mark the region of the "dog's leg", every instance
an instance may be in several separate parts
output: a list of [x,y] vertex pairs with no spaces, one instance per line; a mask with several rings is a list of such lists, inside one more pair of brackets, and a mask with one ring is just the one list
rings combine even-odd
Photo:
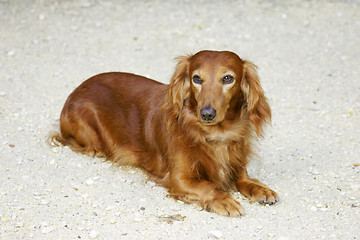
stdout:
[[170,195],[178,199],[183,200],[187,202],[199,202],[202,207],[206,210],[212,212],[218,213],[220,215],[235,217],[244,215],[244,211],[242,207],[239,202],[235,200],[232,196],[218,189],[215,184],[212,183],[205,180],[197,180],[186,175],[181,173],[177,172],[176,176],[172,176],[171,178]]
[[256,179],[253,179],[249,178],[248,174],[246,169],[244,169],[240,174],[238,179],[236,183],[237,188],[240,193],[246,197],[252,202],[258,202],[262,204],[272,204],[276,203],[279,199],[277,194],[267,186]]

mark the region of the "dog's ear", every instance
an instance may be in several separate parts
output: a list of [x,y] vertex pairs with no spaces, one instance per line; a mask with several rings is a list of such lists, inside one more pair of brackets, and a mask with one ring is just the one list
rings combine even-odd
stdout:
[[256,65],[248,61],[243,62],[244,71],[242,80],[241,85],[241,89],[245,95],[245,99],[247,103],[247,110],[250,121],[253,123],[256,134],[260,137],[262,137],[263,129],[262,129],[264,122],[271,122],[271,112],[270,107],[264,94],[264,92],[260,84]]
[[189,61],[190,55],[188,56],[182,56],[175,58],[178,62],[176,66],[175,71],[171,79],[168,90],[167,97],[168,104],[170,104],[172,109],[171,109],[174,114],[178,117],[183,107],[184,100],[189,97],[190,93],[190,84],[188,75]]

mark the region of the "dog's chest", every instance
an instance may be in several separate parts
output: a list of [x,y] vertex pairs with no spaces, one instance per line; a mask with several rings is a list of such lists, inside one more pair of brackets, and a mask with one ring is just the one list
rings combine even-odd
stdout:
[[210,145],[212,145],[212,160],[215,167],[212,172],[211,177],[210,175],[211,180],[221,188],[223,189],[227,189],[228,188],[231,181],[232,176],[231,169],[231,162],[228,145],[222,142],[218,143],[214,143]]

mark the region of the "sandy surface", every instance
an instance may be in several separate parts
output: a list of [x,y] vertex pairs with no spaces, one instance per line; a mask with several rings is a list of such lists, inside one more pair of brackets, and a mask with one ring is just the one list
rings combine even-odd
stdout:
[[[250,239],[360,239],[360,233],[360,81],[360,1],[288,1],[223,1],[14,1],[0,0],[0,239]],[[119,168],[73,152],[64,147],[51,148],[44,142],[48,132],[57,128],[57,121],[64,102],[69,93],[85,79],[97,73],[109,71],[127,71],[147,76],[167,83],[176,64],[171,60],[178,55],[196,52],[203,49],[231,50],[259,65],[261,80],[273,109],[273,126],[268,128],[264,140],[259,141],[258,152],[262,160],[256,160],[250,165],[251,175],[258,177],[279,193],[281,201],[275,207],[251,204],[239,194],[233,193],[245,208],[246,216],[239,218],[222,217],[166,197],[166,190],[147,180],[144,174],[137,170]]]

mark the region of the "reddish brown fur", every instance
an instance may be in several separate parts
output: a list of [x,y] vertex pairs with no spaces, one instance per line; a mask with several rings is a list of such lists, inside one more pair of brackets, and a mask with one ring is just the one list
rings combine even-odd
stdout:
[[[105,73],[97,75],[84,82],[69,96],[61,113],[60,122],[61,134],[54,134],[53,140],[69,146],[74,150],[92,155],[103,156],[112,161],[121,164],[138,166],[144,169],[158,182],[168,188],[171,196],[190,202],[196,201],[207,210],[223,215],[238,216],[244,213],[241,205],[226,191],[237,190],[252,201],[272,204],[278,200],[276,193],[257,180],[248,178],[246,167],[251,152],[251,145],[254,129],[258,136],[262,136],[262,125],[271,118],[271,112],[258,78],[255,65],[240,58],[232,52],[202,51],[194,55],[179,57],[175,72],[168,86],[140,76],[126,73]],[[205,121],[200,114],[200,109],[209,105],[216,110],[216,116],[210,121]],[[224,84],[221,79],[226,75],[233,75],[234,81],[230,84]],[[202,84],[193,83],[192,78],[196,73],[203,80]]]

